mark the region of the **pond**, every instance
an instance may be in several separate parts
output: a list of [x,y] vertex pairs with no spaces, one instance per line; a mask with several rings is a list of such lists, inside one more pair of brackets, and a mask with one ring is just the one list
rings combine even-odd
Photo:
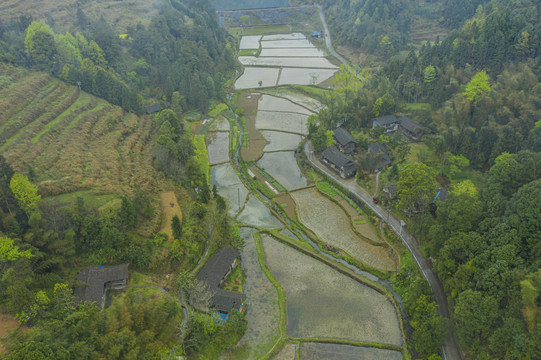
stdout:
[[283,68],[278,84],[281,85],[289,84],[308,85],[315,85],[320,83],[328,79],[333,76],[336,70],[319,69],[297,68]]
[[291,112],[309,115],[314,114],[304,107],[294,103],[289,100],[284,98],[267,95],[262,95],[258,103],[258,110],[261,111]]
[[228,204],[228,214],[233,217],[237,214],[244,204],[249,191],[242,183],[238,176],[230,164],[231,163],[224,163],[226,164],[216,165],[211,167],[210,176],[210,186],[216,185],[219,194],[225,199]]
[[335,338],[391,344],[400,346],[402,341],[398,318],[394,307],[383,295],[376,291],[351,279],[328,266],[281,243],[266,235],[262,235],[263,244],[268,266],[273,274],[285,290],[287,299],[287,335],[295,337],[312,337]]
[[392,253],[392,249],[381,246],[375,246],[361,239],[352,231],[350,219],[342,208],[313,189],[307,189],[290,193],[297,204],[298,215],[301,222],[310,229],[325,243],[343,250],[362,262],[376,269],[387,271],[392,271],[396,270],[396,265]]
[[260,34],[256,36],[242,36],[240,43],[239,49],[241,50],[248,49],[259,49],[260,46],[259,41],[261,38]]
[[278,151],[291,150],[295,150],[298,146],[302,140],[303,136],[295,134],[281,132],[271,131],[261,131],[262,135],[266,138],[267,144],[264,149],[265,152]]
[[241,252],[242,264],[246,277],[244,284],[245,302],[247,306],[248,329],[239,343],[240,346],[246,345],[250,348],[246,354],[246,358],[251,359],[258,358],[267,352],[275,342],[279,336],[280,311],[278,303],[278,298],[277,291],[262,270],[258,260],[258,255],[255,241],[253,237],[255,230],[250,228],[240,228],[240,234],[245,241],[245,246]]
[[313,48],[315,47],[309,40],[305,39],[295,39],[293,40],[277,40],[265,41],[261,41],[261,46],[263,49],[268,48]]
[[286,49],[274,48],[266,48],[262,49],[259,55],[261,57],[324,57],[325,53],[321,50],[316,48],[290,48]]
[[244,209],[241,213],[237,218],[237,220],[245,224],[269,229],[281,228],[283,225],[277,218],[273,216],[270,210],[259,200],[258,200],[253,194],[249,196],[248,201],[245,205]]
[[284,187],[288,190],[292,190],[308,186],[307,185],[307,180],[302,173],[294,156],[296,152],[292,151],[285,151],[281,152],[265,153],[261,159],[257,163],[259,166],[272,176]]
[[265,57],[243,56],[239,56],[238,59],[241,64],[248,66],[272,66],[287,67],[310,68],[314,68],[337,69],[338,67],[334,65],[326,59],[321,57],[301,58],[303,57]]
[[401,352],[391,350],[344,345],[320,343],[302,343],[300,352],[302,360],[339,360],[352,359],[375,360],[402,360],[402,356]]
[[235,84],[235,88],[240,89],[247,89],[259,87],[259,81],[262,81],[262,86],[267,87],[274,86],[276,85],[280,69],[276,68],[264,68],[246,67],[243,74],[236,80]]
[[212,165],[229,161],[229,132],[211,132],[207,134],[207,152],[208,156],[209,164]]
[[290,33],[288,34],[279,34],[267,35],[263,36],[262,40],[266,41],[275,40],[293,40],[306,39],[305,35],[301,33]]
[[256,128],[262,130],[272,130],[290,132],[304,135],[308,135],[307,120],[308,116],[303,114],[282,112],[258,111],[256,118]]

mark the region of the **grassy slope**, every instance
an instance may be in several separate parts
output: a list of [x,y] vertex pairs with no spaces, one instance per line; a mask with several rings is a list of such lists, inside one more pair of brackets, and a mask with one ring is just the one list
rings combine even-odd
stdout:
[[12,85],[0,89],[0,152],[16,170],[25,173],[30,165],[33,169],[41,192],[45,195],[58,195],[79,191],[83,194],[90,188],[93,196],[101,194],[130,194],[135,185],[154,192],[168,188],[168,181],[152,167],[152,149],[154,142],[153,119],[149,117],[138,117],[104,101],[79,90],[45,74],[0,64],[0,75],[12,78]]

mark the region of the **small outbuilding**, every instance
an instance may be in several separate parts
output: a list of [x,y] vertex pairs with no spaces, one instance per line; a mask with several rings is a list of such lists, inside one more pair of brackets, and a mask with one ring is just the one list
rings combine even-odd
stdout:
[[339,127],[333,130],[333,136],[339,149],[346,154],[350,155],[354,153],[356,149],[357,142],[347,130],[341,127]]
[[166,101],[162,101],[164,102],[157,103],[152,105],[145,108],[147,114],[153,114],[161,111],[162,110],[170,107],[169,103]]
[[319,31],[315,30],[314,32],[313,30],[312,37],[318,38],[321,38],[322,36],[322,35],[321,31]]
[[356,171],[356,168],[352,159],[338,150],[335,146],[330,147],[323,151],[322,156],[322,162],[335,171],[343,178],[348,178],[355,175]]
[[95,302],[100,308],[104,308],[106,296],[106,292],[111,289],[121,289],[126,286],[128,278],[128,264],[120,264],[122,265],[110,266],[91,266],[81,271],[78,275],[76,281],[76,285],[74,291],[74,295],[77,302]]

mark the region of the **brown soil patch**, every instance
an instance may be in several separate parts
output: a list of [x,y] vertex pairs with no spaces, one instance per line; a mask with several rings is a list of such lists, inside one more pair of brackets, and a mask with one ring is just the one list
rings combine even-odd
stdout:
[[162,207],[163,219],[162,224],[160,232],[167,233],[169,241],[173,241],[173,236],[171,226],[171,222],[174,215],[177,215],[182,223],[182,214],[174,192],[168,192],[162,193],[160,195]]
[[290,196],[286,194],[275,198],[276,203],[285,211],[287,215],[290,219],[294,220],[296,219],[296,215],[295,210],[296,205],[294,201]]
[[244,160],[249,161],[254,161],[259,159],[263,154],[263,150],[267,143],[266,140],[260,132],[256,129],[255,124],[258,106],[258,102],[262,95],[258,93],[243,93],[239,98],[238,104],[240,108],[244,109],[244,116],[246,120],[246,126],[249,138],[248,147],[241,147],[241,155]]

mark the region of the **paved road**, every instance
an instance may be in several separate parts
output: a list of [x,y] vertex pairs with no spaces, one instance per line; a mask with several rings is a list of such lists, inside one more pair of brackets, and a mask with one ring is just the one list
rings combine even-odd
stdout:
[[347,64],[347,61],[340,55],[333,48],[329,29],[325,19],[323,10],[320,4],[315,6],[319,9],[319,15],[322,23],[324,27],[324,36],[327,48],[332,55],[338,59],[341,63],[346,64]]
[[[330,171],[316,159],[312,159],[313,150],[310,143],[306,142],[304,150],[310,163],[349,190],[353,195],[359,199],[392,228],[396,234],[398,234],[404,244],[409,250],[421,271],[429,283],[442,316],[449,318],[449,311],[445,295],[441,284],[435,273],[433,272],[429,263],[420,250],[418,246],[417,241],[406,228],[402,228],[399,221],[388,212],[378,205],[373,203],[372,196],[356,183],[355,179],[345,180]],[[458,344],[454,331],[454,327],[451,325],[442,347],[444,360],[460,360],[461,358]]]

